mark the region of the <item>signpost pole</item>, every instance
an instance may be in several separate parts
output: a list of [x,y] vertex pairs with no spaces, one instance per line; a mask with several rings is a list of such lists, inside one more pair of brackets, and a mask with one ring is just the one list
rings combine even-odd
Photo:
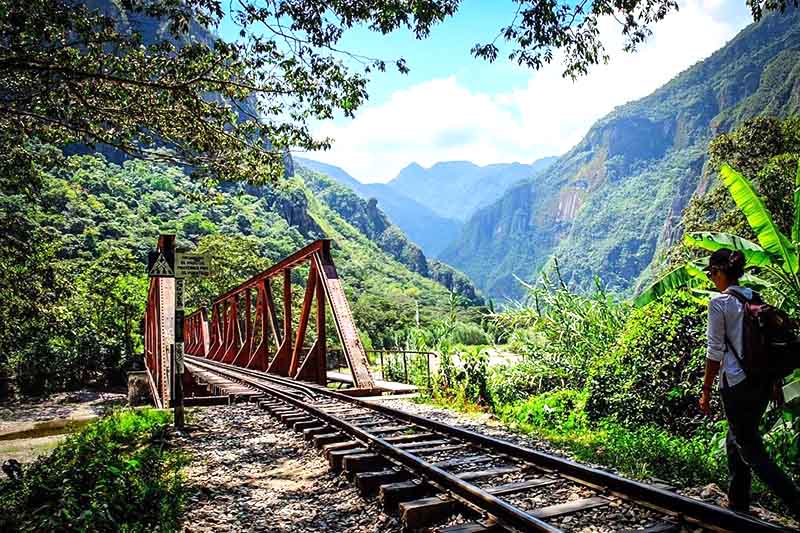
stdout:
[[[184,372],[184,308],[185,304],[184,291],[184,281],[186,277],[205,276],[210,275],[210,258],[204,255],[182,252],[177,252],[175,235],[162,235],[159,239],[159,249],[151,254],[148,261],[148,269],[150,277],[169,278],[174,278],[174,321],[173,326],[174,340],[169,349],[169,362],[172,369],[171,375],[165,368],[165,376],[173,377],[173,386],[171,392],[171,398],[174,409],[174,421],[176,430],[182,430],[184,426],[184,400],[182,386],[182,380]],[[172,299],[172,293],[165,293],[168,297],[168,301]]]
[[182,430],[184,427],[184,400],[182,386],[182,382],[184,371],[184,278],[176,278],[176,287],[175,294],[176,298],[175,307],[175,345],[174,350],[175,358],[174,362],[175,372],[174,422],[176,430]]

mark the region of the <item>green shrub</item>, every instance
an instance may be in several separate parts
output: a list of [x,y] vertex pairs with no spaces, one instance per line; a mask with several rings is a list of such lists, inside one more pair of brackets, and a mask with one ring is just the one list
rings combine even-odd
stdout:
[[724,450],[714,446],[715,441],[713,436],[702,432],[690,438],[674,435],[664,429],[651,424],[647,424],[636,428],[628,428],[613,422],[604,422],[599,425],[598,446],[581,446],[575,448],[578,459],[598,462],[617,468],[625,475],[641,479],[656,478],[684,486],[701,485],[713,482],[724,484],[727,474]]
[[578,460],[604,465],[616,469],[624,475],[640,479],[657,478],[678,484],[693,485],[724,482],[726,474],[724,447],[724,422],[719,423],[718,431],[699,431],[691,438],[673,435],[668,431],[651,424],[630,428],[608,419],[592,423],[585,413],[586,394],[575,390],[561,390],[535,396],[526,401],[500,407],[498,413],[501,419],[524,432],[543,438],[568,451]]
[[672,292],[658,301],[634,311],[626,322],[615,346],[604,356],[597,359],[589,370],[587,412],[591,419],[597,420],[610,416],[629,424],[653,423],[683,434],[687,433],[696,414],[696,403],[701,387],[705,356],[705,335],[707,314],[687,292]]
[[556,391],[548,392],[532,397],[525,401],[504,406],[500,408],[500,417],[506,419],[510,419],[521,426],[543,430],[553,430],[568,431],[587,427],[587,419],[585,415],[584,406],[586,399],[585,394],[574,390],[565,389]]
[[0,531],[83,531],[90,532],[111,531],[172,531],[178,529],[178,520],[183,501],[182,479],[178,471],[185,462],[183,455],[165,449],[164,433],[171,416],[165,411],[148,410],[120,411],[88,426],[80,432],[69,437],[49,455],[24,468],[22,481],[5,480],[0,483]]
[[488,403],[487,381],[488,371],[488,357],[487,353],[479,348],[472,348],[459,353],[459,357],[462,365],[462,370],[457,376],[457,380],[460,386],[464,391],[464,396],[467,401],[480,405],[484,405]]
[[450,336],[452,343],[470,346],[490,344],[490,340],[487,334],[478,324],[459,321],[455,323]]
[[488,394],[495,408],[501,405],[509,404],[528,399],[531,396],[545,392],[564,385],[567,379],[563,372],[559,372],[555,369],[526,360],[518,364],[509,366],[501,365],[490,367],[488,378]]
[[614,343],[629,312],[629,305],[616,301],[604,292],[600,282],[596,279],[596,290],[590,294],[573,293],[560,277],[557,260],[551,269],[543,274],[539,284],[527,287],[528,293],[526,302],[517,304],[502,313],[492,316],[497,328],[506,331],[513,350],[539,365],[549,369],[553,375],[562,377],[567,381],[566,386],[570,388],[579,388],[584,385],[591,362],[605,354]]

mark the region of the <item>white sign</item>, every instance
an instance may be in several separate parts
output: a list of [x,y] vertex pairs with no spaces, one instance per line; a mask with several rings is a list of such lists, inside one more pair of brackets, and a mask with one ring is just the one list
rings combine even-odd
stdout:
[[180,278],[202,276],[210,276],[210,260],[209,256],[205,255],[190,253],[180,253],[176,253],[175,264],[175,277]]

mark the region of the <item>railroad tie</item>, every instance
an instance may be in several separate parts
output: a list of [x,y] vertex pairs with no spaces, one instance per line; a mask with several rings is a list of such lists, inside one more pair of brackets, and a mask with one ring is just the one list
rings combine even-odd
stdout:
[[288,416],[283,416],[281,420],[282,423],[287,426],[292,427],[295,423],[303,421],[312,421],[316,424],[319,424],[318,420],[306,414],[298,414],[300,415]]
[[452,444],[452,441],[448,439],[439,439],[435,440],[431,440],[411,442],[396,444],[396,447],[400,449],[405,449],[410,452],[416,451],[416,449],[421,448],[428,448],[443,445]]
[[321,422],[319,420],[312,418],[309,419],[298,421],[292,424],[292,430],[299,432],[304,431],[307,429],[321,429],[327,426],[320,426]]
[[411,476],[407,470],[399,468],[392,468],[379,471],[357,473],[355,477],[356,486],[360,494],[366,498],[371,498],[378,494],[381,486],[408,480]]
[[385,437],[383,440],[390,443],[395,444],[425,440],[430,440],[434,437],[439,437],[436,434],[428,432],[423,432],[419,433],[415,433],[409,434],[390,437]]
[[346,440],[323,445],[322,448],[322,452],[326,459],[328,458],[328,454],[332,451],[347,449],[352,449],[359,448],[364,446],[360,441],[354,440]]
[[350,448],[331,450],[327,451],[326,454],[330,468],[335,472],[340,472],[342,469],[342,465],[344,457],[351,455],[367,453],[369,450],[363,447],[357,447],[355,448]]
[[457,466],[485,463],[500,458],[489,456],[470,456],[468,457],[458,458],[435,463],[432,465],[438,468],[445,469]]
[[425,497],[435,493],[434,487],[424,481],[403,481],[380,486],[379,491],[383,509],[387,513],[395,513],[401,502],[409,501]]
[[457,477],[465,481],[472,481],[484,479],[511,473],[519,472],[522,468],[515,466],[509,466],[507,467],[497,467],[484,470],[462,472],[455,474]]
[[359,454],[347,455],[342,458],[342,469],[349,479],[353,479],[356,474],[372,471],[385,469],[393,465],[390,461],[381,455],[373,453],[361,453]]
[[314,437],[319,435],[326,434],[326,433],[330,434],[331,430],[330,426],[324,425],[316,427],[308,428],[303,430],[304,440],[313,442]]
[[313,441],[315,448],[319,449],[323,449],[327,445],[348,440],[350,437],[342,432],[337,432],[318,434],[313,436]]
[[[404,528],[411,530],[419,529],[430,526],[445,519],[456,512],[463,512],[467,509],[456,500],[446,495],[437,496],[399,503],[399,508]],[[534,516],[541,519],[565,515],[600,506],[608,505],[609,501],[605,498],[599,497],[593,497],[566,503],[544,507],[529,513]],[[532,480],[506,484],[486,489],[486,492],[496,496],[509,494],[557,482],[548,478],[539,478]],[[500,467],[482,471],[468,472],[456,475],[464,480],[477,480],[518,471],[517,467]]]
[[428,454],[434,454],[442,452],[466,450],[471,446],[464,444],[450,444],[448,445],[440,446],[424,447],[407,449],[406,451],[414,454],[420,456]]
[[551,518],[586,510],[593,508],[607,506],[610,502],[607,498],[600,496],[593,496],[595,497],[586,498],[565,503],[548,506],[530,511],[529,514],[541,519]]
[[405,529],[410,530],[415,530],[431,526],[446,519],[457,511],[464,507],[453,499],[448,497],[433,496],[416,500],[400,503],[399,508],[402,522]]

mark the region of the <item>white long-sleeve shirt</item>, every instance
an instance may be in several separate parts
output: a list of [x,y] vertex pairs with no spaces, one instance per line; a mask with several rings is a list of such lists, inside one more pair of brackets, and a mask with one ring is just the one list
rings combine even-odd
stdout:
[[[722,293],[711,298],[708,309],[707,358],[714,361],[721,362],[720,381],[720,388],[724,387],[723,375],[728,386],[733,386],[743,381],[746,375],[738,359],[729,346],[731,345],[738,355],[743,358],[742,334],[744,306],[736,297],[725,293]],[[748,288],[732,285],[729,289],[737,292],[749,300],[753,295],[753,291]],[[726,335],[729,344],[726,346]]]

